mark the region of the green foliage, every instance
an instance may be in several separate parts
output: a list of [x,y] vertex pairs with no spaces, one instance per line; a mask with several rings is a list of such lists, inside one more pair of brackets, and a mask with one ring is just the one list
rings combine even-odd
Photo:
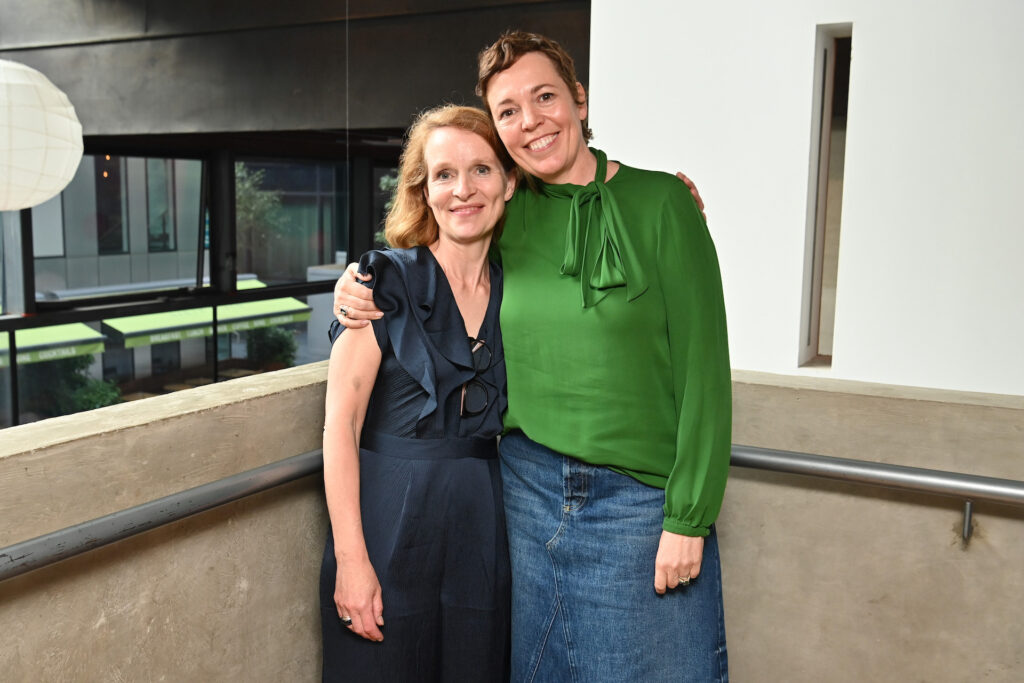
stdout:
[[121,392],[115,383],[92,378],[88,378],[86,384],[75,390],[72,400],[78,411],[89,410],[119,403],[121,398]]
[[250,361],[261,367],[272,365],[280,365],[284,367],[290,367],[294,365],[297,348],[297,344],[293,332],[282,327],[275,326],[250,330],[247,336],[247,354]]
[[[397,168],[392,173],[382,176],[379,180],[378,186],[381,191],[389,193],[389,198],[384,206],[385,215],[389,212],[394,202],[398,186],[399,177]],[[374,235],[375,242],[379,245],[386,245],[382,220],[381,227]]]
[[85,373],[94,360],[92,356],[84,355],[74,357],[19,366],[19,403],[21,413],[34,413],[41,417],[54,417],[93,409],[120,402],[120,391],[115,384],[90,377]]
[[386,212],[390,210],[395,198],[395,194],[397,190],[399,176],[396,168],[392,173],[382,176],[379,181],[379,188],[381,191],[388,192],[390,196],[384,207]]
[[251,171],[243,162],[235,162],[236,227],[239,235],[272,230],[278,223],[278,214],[281,207],[281,192],[261,189],[265,174],[264,170]]
[[281,192],[262,188],[266,171],[262,169],[252,171],[244,163],[235,162],[236,242],[240,268],[262,273],[274,272],[275,268],[270,265],[274,258],[288,253],[292,236],[302,233],[302,226],[294,224],[282,208]]

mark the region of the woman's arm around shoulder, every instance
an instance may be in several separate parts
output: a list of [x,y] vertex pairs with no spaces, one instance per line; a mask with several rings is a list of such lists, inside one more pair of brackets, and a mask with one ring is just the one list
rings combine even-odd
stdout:
[[702,216],[706,220],[705,207],[696,184],[687,176],[683,172],[678,172],[674,175],[685,184],[693,197]]
[[368,326],[371,320],[379,319],[384,315],[374,303],[372,289],[362,283],[368,283],[372,281],[372,276],[359,272],[359,264],[350,262],[344,272],[335,283],[334,293],[333,312],[338,322],[347,329],[356,329]]

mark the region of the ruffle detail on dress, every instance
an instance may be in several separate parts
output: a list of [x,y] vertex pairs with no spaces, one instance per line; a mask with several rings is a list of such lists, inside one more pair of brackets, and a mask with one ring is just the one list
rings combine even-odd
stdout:
[[[447,397],[451,391],[474,377],[473,360],[462,317],[452,295],[438,296],[438,288],[449,286],[441,280],[443,273],[433,256],[425,246],[411,249],[396,249],[367,252],[359,261],[359,272],[371,274],[373,278],[367,285],[373,289],[375,304],[385,315],[373,325],[383,325],[396,358],[405,371],[418,382],[428,396],[419,415],[419,421],[444,413],[439,408],[440,397]],[[458,369],[453,378],[445,381],[453,386],[439,386],[431,349]]]

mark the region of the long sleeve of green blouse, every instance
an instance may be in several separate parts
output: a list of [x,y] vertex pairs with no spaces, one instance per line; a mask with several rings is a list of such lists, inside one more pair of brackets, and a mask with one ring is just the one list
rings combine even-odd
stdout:
[[719,513],[729,466],[731,447],[731,376],[720,270],[715,249],[703,218],[688,191],[682,197],[679,192],[669,193],[662,208],[658,265],[666,314],[675,404],[678,417],[675,461],[667,479],[664,529],[687,535],[705,535]]
[[556,451],[596,465],[601,465],[665,490],[664,530],[694,536],[705,536],[720,511],[728,471],[731,437],[731,384],[723,296],[717,256],[706,226],[686,187],[671,175],[622,166],[600,191],[600,201],[571,199],[576,186],[554,186],[557,192],[522,188],[510,202],[500,246],[505,285],[501,319],[508,379],[509,405],[504,428],[522,429],[528,437]]

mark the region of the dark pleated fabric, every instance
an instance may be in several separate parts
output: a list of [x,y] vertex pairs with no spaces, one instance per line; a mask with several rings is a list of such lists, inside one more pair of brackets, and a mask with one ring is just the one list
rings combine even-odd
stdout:
[[[510,576],[496,441],[504,408],[504,363],[497,318],[501,294],[501,271],[492,266],[490,306],[477,338],[485,339],[493,354],[492,366],[478,376],[472,365],[471,351],[463,322],[442,271],[427,248],[369,253],[360,266],[373,274],[374,298],[386,316],[373,324],[383,354],[361,437],[360,486],[364,535],[371,562],[381,583],[384,608],[384,642],[374,643],[354,635],[341,624],[333,598],[336,569],[332,534],[328,533],[320,580],[324,681],[507,681]],[[487,384],[490,401],[482,415],[460,417],[461,384],[475,378]]]

